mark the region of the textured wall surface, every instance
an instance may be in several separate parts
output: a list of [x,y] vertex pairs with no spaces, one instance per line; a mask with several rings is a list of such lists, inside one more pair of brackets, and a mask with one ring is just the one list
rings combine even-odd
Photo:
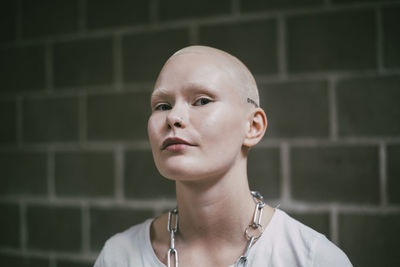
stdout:
[[190,44],[212,45],[232,53],[244,61],[254,73],[260,88],[261,104],[270,119],[266,137],[250,155],[249,172],[251,187],[262,192],[271,205],[281,204],[281,208],[324,234],[344,250],[356,266],[400,266],[399,244],[400,226],[400,1],[324,0],[253,0],[187,1],[181,0],[117,1],[95,0],[4,0],[0,11],[0,266],[24,266],[59,267],[91,266],[105,240],[113,234],[174,206],[174,185],[160,176],[154,166],[146,134],[146,124],[149,111],[149,95],[154,81],[164,61],[176,50]]

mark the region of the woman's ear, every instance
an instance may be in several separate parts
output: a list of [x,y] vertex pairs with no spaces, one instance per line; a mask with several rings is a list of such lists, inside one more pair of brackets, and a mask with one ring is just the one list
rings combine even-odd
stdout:
[[267,118],[265,113],[263,109],[259,108],[257,108],[250,114],[249,121],[249,125],[243,145],[250,148],[251,147],[255,146],[263,137],[265,133],[267,126]]

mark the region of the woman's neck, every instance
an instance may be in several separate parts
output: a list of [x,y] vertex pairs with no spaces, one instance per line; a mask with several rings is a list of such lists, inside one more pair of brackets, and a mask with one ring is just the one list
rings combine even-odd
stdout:
[[177,199],[179,214],[179,237],[184,243],[200,242],[205,241],[209,243],[232,242],[236,242],[240,243],[245,241],[244,230],[251,222],[255,207],[255,204],[251,196],[245,172],[232,172],[222,177],[203,180],[199,182],[187,181],[176,181],[176,187]]

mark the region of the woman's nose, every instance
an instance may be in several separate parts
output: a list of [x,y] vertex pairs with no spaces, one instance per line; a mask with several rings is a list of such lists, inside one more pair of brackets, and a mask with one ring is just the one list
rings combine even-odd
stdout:
[[174,127],[175,128],[184,128],[186,125],[184,112],[183,107],[182,107],[175,105],[169,112],[169,113],[166,120],[167,126],[170,129]]

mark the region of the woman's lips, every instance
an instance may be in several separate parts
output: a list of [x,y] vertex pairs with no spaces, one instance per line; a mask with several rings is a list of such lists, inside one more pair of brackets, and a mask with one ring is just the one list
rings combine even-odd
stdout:
[[174,137],[173,138],[169,138],[165,139],[162,145],[162,150],[174,151],[178,151],[183,149],[188,146],[193,146],[192,144],[185,140],[180,138]]

